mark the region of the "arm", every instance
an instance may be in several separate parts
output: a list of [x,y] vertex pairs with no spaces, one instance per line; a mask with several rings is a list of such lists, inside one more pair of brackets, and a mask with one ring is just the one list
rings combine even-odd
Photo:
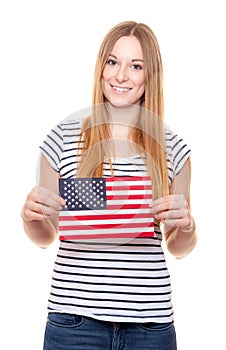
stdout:
[[64,204],[64,200],[58,195],[58,175],[56,171],[54,171],[45,157],[41,154],[40,161],[40,178],[38,186],[34,187],[28,195],[21,212],[25,232],[33,243],[43,248],[47,247],[56,239],[58,232],[58,214]]
[[194,219],[191,214],[190,201],[190,188],[191,170],[190,159],[188,159],[178,175],[177,175],[172,184],[169,195],[153,201],[152,207],[152,211],[156,219],[160,221],[164,226],[166,245],[170,253],[177,258],[181,258],[189,254],[194,248],[197,242],[196,227]]

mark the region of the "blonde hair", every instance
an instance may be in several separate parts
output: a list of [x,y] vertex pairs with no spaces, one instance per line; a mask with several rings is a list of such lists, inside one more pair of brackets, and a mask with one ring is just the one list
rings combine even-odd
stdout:
[[165,146],[164,125],[163,75],[162,62],[159,46],[156,38],[152,30],[145,24],[132,21],[126,21],[114,26],[106,35],[100,47],[97,57],[94,76],[93,86],[92,109],[91,115],[86,119],[82,129],[80,153],[80,163],[76,176],[81,177],[102,177],[104,160],[108,160],[113,175],[112,163],[109,152],[109,142],[107,148],[105,141],[111,142],[111,135],[109,121],[109,117],[106,109],[102,86],[102,76],[104,68],[113,47],[118,39],[123,36],[135,36],[139,41],[143,52],[145,84],[145,91],[140,102],[140,114],[136,125],[132,127],[132,141],[141,149],[145,155],[144,159],[148,172],[152,178],[153,184],[153,194],[155,198],[168,194],[168,181]]

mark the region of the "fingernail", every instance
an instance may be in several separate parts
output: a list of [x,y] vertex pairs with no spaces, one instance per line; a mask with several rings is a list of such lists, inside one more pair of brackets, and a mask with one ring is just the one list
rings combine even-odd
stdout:
[[63,199],[62,198],[60,202],[61,206],[65,206],[66,205],[66,201]]

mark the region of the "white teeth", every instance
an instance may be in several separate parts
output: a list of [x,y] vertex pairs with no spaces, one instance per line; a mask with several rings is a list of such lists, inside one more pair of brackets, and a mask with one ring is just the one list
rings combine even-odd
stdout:
[[113,89],[119,92],[126,92],[130,90],[129,88],[126,88],[113,86]]

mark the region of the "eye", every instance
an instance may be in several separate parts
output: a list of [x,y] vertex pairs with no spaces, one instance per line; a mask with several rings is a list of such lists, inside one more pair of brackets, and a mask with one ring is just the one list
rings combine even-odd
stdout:
[[111,65],[115,65],[118,63],[116,61],[112,59],[108,59],[106,63],[107,64]]
[[139,64],[135,64],[131,67],[134,68],[136,70],[141,70],[144,68]]

